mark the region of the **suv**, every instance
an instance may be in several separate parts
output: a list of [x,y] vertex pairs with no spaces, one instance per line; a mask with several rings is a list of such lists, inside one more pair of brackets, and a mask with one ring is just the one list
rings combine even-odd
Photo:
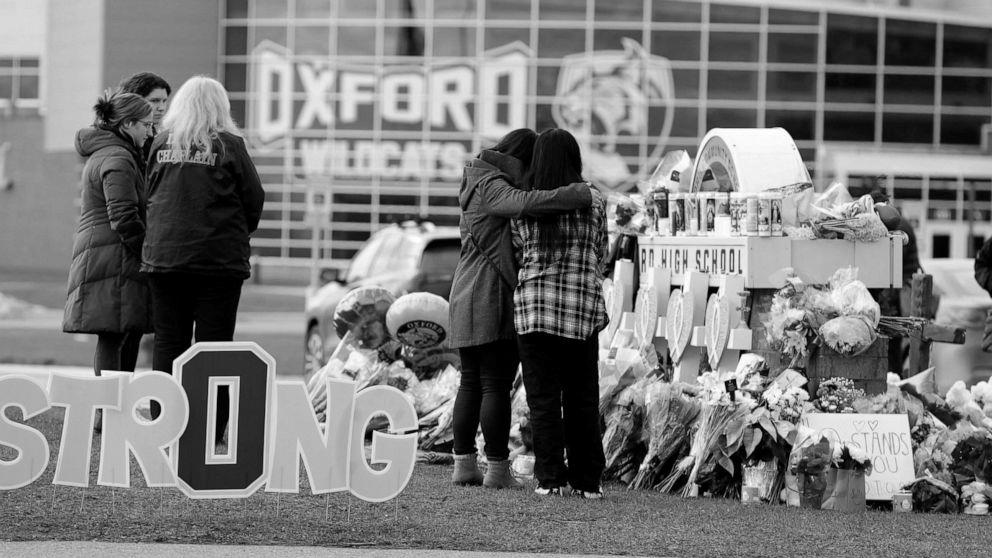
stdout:
[[458,227],[436,227],[431,223],[408,223],[393,225],[376,232],[354,256],[343,275],[332,273],[329,282],[308,296],[305,309],[306,331],[304,350],[304,374],[307,379],[326,363],[337,343],[337,337],[333,324],[333,316],[338,303],[346,293],[357,287],[374,285],[384,287],[397,296],[411,292],[429,292],[448,299],[455,269],[460,258],[460,235]]

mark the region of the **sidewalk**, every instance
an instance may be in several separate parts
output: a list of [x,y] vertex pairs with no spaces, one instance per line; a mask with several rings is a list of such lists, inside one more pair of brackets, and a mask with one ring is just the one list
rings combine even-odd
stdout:
[[105,556],[141,556],[145,558],[174,558],[178,556],[197,556],[198,558],[256,556],[285,557],[385,558],[401,558],[405,557],[428,558],[510,558],[547,557],[564,558],[581,556],[592,557],[603,555],[593,555],[481,552],[453,550],[403,549],[366,549],[304,546],[250,546],[120,543],[77,541],[44,541],[40,542],[0,542],[0,555],[26,557],[42,556],[50,557]]
[[[304,320],[302,311],[298,312],[259,312],[239,312],[237,318],[237,324],[236,328],[239,334],[298,334],[302,340],[304,329]],[[62,325],[63,309],[45,309],[33,311],[23,316],[0,319],[0,329],[61,331]]]

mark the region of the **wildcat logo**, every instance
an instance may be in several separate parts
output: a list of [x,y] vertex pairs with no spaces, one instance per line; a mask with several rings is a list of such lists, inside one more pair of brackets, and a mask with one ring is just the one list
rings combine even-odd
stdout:
[[653,169],[643,165],[653,165],[660,159],[669,138],[674,112],[674,89],[671,67],[668,59],[648,54],[642,46],[632,39],[623,38],[624,51],[601,51],[590,54],[569,55],[563,58],[552,115],[557,125],[574,133],[582,148],[587,177],[598,184],[613,189],[627,189]]

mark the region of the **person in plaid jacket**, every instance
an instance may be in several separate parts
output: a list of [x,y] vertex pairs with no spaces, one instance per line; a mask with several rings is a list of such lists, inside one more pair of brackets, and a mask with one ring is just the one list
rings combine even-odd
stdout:
[[[513,221],[513,242],[520,259],[517,287],[514,292],[514,319],[534,439],[536,491],[540,495],[559,494],[567,483],[575,495],[594,499],[602,497],[601,480],[605,460],[602,447],[598,408],[598,333],[608,322],[602,292],[602,265],[608,251],[605,200],[597,188],[591,188],[593,200],[590,208],[553,216],[520,218]],[[531,168],[522,182],[531,190],[546,190],[581,181],[582,162],[579,147],[574,137],[566,130],[552,129],[542,133],[536,141]]]

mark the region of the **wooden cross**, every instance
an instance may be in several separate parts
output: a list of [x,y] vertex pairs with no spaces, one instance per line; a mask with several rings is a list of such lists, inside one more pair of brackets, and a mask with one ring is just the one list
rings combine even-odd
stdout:
[[910,377],[922,371],[930,366],[930,350],[933,342],[960,344],[965,342],[965,328],[949,325],[936,324],[930,321],[930,311],[933,295],[933,279],[931,275],[920,273],[915,273],[912,278],[912,293],[911,298],[910,317],[924,318],[928,320],[921,323],[910,335],[909,369],[908,373]]

